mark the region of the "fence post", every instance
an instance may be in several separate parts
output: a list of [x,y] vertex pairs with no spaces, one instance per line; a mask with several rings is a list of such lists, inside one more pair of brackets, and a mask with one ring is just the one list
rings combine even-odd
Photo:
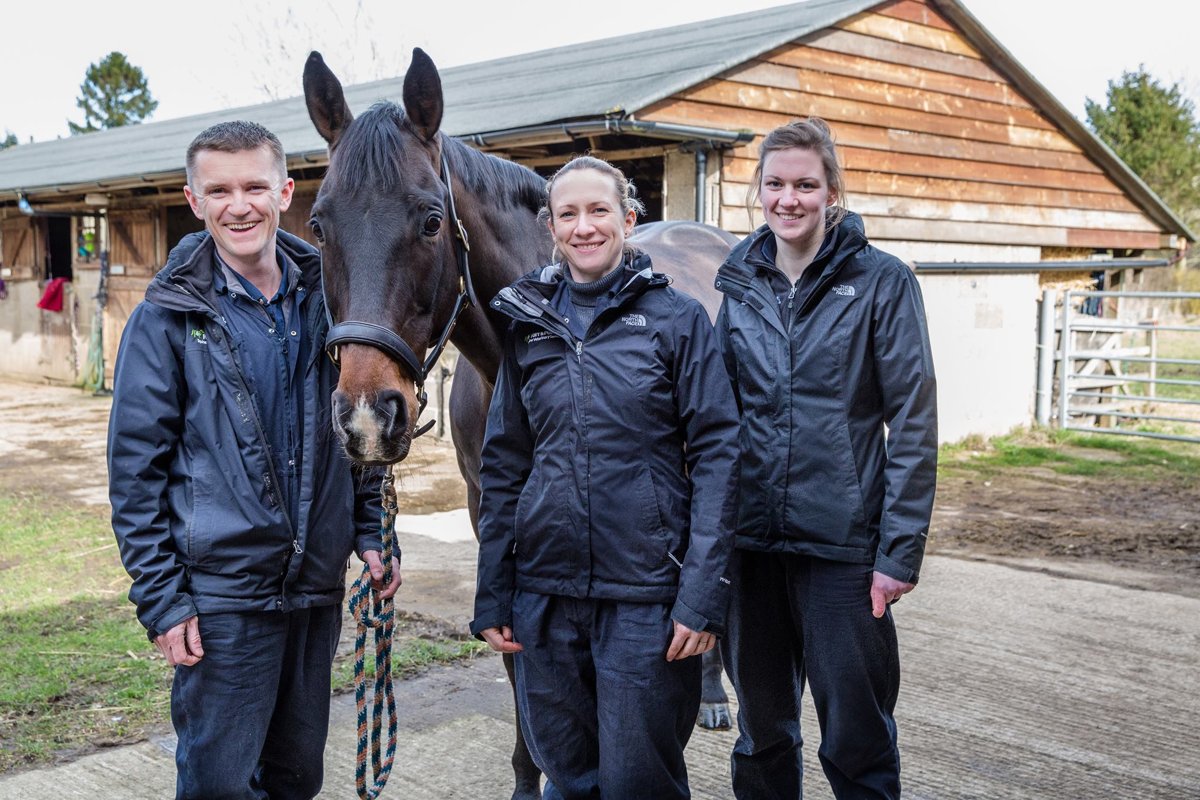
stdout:
[[1054,289],[1044,289],[1040,303],[1037,386],[1036,393],[1036,421],[1039,426],[1049,426],[1051,418],[1052,394],[1055,358],[1054,337],[1055,328],[1054,321]]
[[1073,367],[1070,357],[1071,343],[1070,317],[1071,291],[1066,289],[1063,296],[1062,329],[1060,334],[1061,348],[1059,392],[1058,404],[1059,418],[1059,428],[1065,430],[1067,426],[1068,415],[1070,374]]

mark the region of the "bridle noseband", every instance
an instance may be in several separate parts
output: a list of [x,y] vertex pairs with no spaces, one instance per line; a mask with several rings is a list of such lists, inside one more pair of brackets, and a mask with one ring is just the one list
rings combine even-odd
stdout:
[[[340,345],[348,343],[362,344],[374,347],[382,351],[399,364],[415,383],[419,405],[418,417],[427,405],[427,395],[423,384],[443,352],[458,320],[467,307],[477,303],[471,279],[469,260],[469,243],[467,233],[457,213],[448,165],[444,152],[441,156],[441,178],[447,189],[449,219],[454,227],[455,242],[454,247],[459,276],[459,291],[450,316],[437,341],[423,363],[417,357],[410,346],[397,334],[390,329],[374,323],[350,320],[334,323],[325,292],[325,282],[322,275],[322,291],[326,314],[330,326],[326,339],[326,352],[334,363],[340,365],[338,350]],[[414,438],[428,431],[435,424],[432,420],[414,433]]]

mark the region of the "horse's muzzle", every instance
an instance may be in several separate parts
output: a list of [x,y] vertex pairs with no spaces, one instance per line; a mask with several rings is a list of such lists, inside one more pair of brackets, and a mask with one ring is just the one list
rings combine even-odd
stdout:
[[407,402],[403,394],[397,390],[385,389],[377,392],[373,401],[361,394],[355,401],[343,391],[335,391],[332,398],[333,428],[350,458],[357,462],[370,465],[382,465],[395,463],[404,459],[408,454],[412,439],[408,424],[409,418]]

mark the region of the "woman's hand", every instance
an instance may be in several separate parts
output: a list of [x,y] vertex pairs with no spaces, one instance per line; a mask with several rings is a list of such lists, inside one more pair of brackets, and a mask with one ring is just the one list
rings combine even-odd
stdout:
[[480,634],[493,651],[503,653],[516,653],[523,650],[523,646],[514,641],[511,627],[507,626],[493,627],[482,630]]
[[666,660],[670,661],[683,659],[694,656],[700,655],[712,649],[717,641],[716,636],[710,633],[694,631],[674,620],[674,635],[666,654]]

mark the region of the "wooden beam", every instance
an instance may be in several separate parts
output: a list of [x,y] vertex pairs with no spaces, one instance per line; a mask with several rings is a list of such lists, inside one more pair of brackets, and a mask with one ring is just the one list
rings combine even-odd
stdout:
[[868,13],[854,16],[837,24],[836,28],[885,40],[893,41],[939,52],[977,59],[982,59],[982,55],[955,30],[935,28],[897,18]]
[[838,149],[843,169],[990,182],[1022,186],[1031,186],[1119,194],[1120,190],[1104,175],[1025,166],[1017,166],[885,151],[843,146]]
[[1080,208],[1141,213],[1141,209],[1123,195],[1096,193],[1038,187],[1013,187],[1000,184],[868,172],[851,171],[843,173],[847,192],[936,198],[969,201],[1023,204],[1055,207]]
[[1161,243],[1159,234],[1141,232],[1096,230],[1088,231],[990,223],[965,224],[953,221],[900,218],[873,216],[863,216],[864,225],[869,237],[911,241],[962,242],[1001,244],[1134,249],[1155,249]]
[[957,32],[957,29],[926,4],[915,0],[899,0],[892,3],[874,8],[874,12],[881,15],[909,21],[914,23],[944,30]]
[[751,61],[722,75],[722,79],[759,86],[800,92],[844,100],[852,100],[957,117],[967,117],[1010,125],[1056,130],[1056,126],[1033,109],[964,97],[960,94],[952,94],[895,83],[880,82],[859,77],[849,77],[762,61]]
[[[789,118],[819,116],[833,123],[848,122],[1036,148],[1078,152],[1079,148],[1056,129],[1042,129],[892,107],[875,103],[841,99],[801,92],[725,81],[714,81],[701,84],[676,96],[682,100],[728,107],[723,116],[717,113],[725,127],[746,127],[747,122],[738,123],[750,109],[759,109]],[[651,107],[651,112],[656,113],[672,105],[672,100]]]
[[761,57],[770,62],[855,78],[866,79],[977,99],[1022,108],[1034,108],[1031,104],[1009,84],[1002,80],[982,80],[925,69],[909,64],[898,64],[869,59],[814,47],[789,45]]
[[1005,82],[1005,78],[983,61],[963,55],[939,52],[894,41],[890,41],[845,30],[835,29],[826,29],[812,37],[799,40],[800,44],[868,59],[918,67],[981,80]]

